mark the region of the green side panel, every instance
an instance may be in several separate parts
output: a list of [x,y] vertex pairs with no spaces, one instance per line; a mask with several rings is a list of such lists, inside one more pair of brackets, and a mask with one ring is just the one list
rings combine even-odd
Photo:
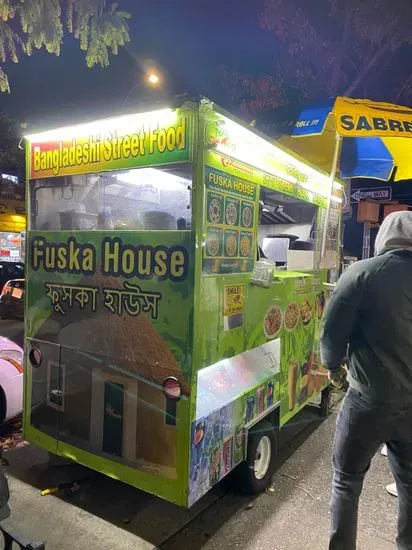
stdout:
[[251,272],[254,264],[253,251],[256,239],[255,220],[258,214],[257,205],[258,186],[251,182],[230,175],[221,170],[205,166],[205,193],[206,191],[204,218],[205,222],[205,241],[203,263],[203,273],[242,273]]
[[208,150],[205,154],[205,163],[216,170],[222,170],[227,174],[229,174],[235,178],[239,178],[259,185],[263,185],[278,192],[286,194],[316,205],[325,208],[327,207],[327,199],[324,197],[302,187],[297,183],[291,183],[282,179],[239,161],[235,161],[224,155],[212,150]]
[[248,298],[253,306],[248,312],[248,337],[247,346],[254,347],[275,338],[280,338],[281,344],[280,385],[280,420],[281,426],[289,419],[320,389],[324,379],[320,375],[314,362],[315,316],[315,298],[314,277],[308,274],[289,272],[276,272],[272,285],[268,288],[262,288],[251,285]]
[[186,107],[172,111],[164,111],[120,117],[78,126],[76,131],[64,129],[59,132],[51,132],[50,138],[41,135],[32,137],[27,154],[30,179],[35,179],[129,169],[148,166],[157,166],[187,162],[192,159],[193,147],[193,106],[188,103]]
[[[317,307],[321,290],[320,273],[312,274],[277,271],[268,289],[252,283],[252,274],[256,263],[260,185],[325,208],[327,203],[325,198],[302,187],[298,174],[289,174],[297,183],[291,183],[224,154],[219,149],[233,150],[236,157],[236,138],[231,141],[230,128],[210,106],[201,107],[198,140],[203,144],[202,159],[195,159],[196,242],[194,367],[192,373],[191,432],[189,486],[189,505],[193,504],[245,457],[248,428],[271,413],[279,414],[279,421],[282,425],[307,404],[326,383],[319,361],[315,342],[319,340],[321,310]],[[317,256],[321,250],[317,242]]]
[[[43,356],[38,369],[27,362],[25,372],[25,438],[51,451],[77,460],[83,464],[182,505],[187,505],[189,416],[192,358],[193,274],[192,264],[193,234],[188,231],[152,232],[77,232],[74,236],[63,232],[29,233],[28,252],[26,335],[28,348],[37,347]],[[168,376],[178,379],[183,396],[177,402],[166,398],[162,385]]]

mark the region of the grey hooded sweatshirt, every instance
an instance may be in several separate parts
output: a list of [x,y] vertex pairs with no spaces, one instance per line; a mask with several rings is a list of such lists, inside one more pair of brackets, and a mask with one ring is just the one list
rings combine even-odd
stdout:
[[379,401],[386,402],[412,403],[412,212],[391,213],[384,221],[377,235],[375,246],[375,257],[354,263],[339,279],[325,314],[321,339],[321,356],[323,364],[331,371],[340,367],[342,361],[345,357],[349,357],[349,385]]

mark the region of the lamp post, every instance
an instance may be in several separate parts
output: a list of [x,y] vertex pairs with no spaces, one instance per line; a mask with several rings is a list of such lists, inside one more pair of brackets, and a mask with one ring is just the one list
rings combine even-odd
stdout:
[[149,82],[151,85],[156,86],[159,84],[160,80],[160,78],[158,74],[153,72],[147,76],[148,83]]
[[156,88],[161,86],[162,80],[160,73],[153,70],[147,72],[144,77],[143,81],[140,82],[130,89],[125,98],[123,105],[124,107],[132,93],[144,85],[150,88]]

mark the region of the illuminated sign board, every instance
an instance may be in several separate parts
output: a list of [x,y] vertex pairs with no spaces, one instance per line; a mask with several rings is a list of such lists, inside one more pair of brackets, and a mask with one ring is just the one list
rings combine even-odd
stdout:
[[98,121],[92,123],[49,131],[40,134],[28,136],[30,159],[30,178],[34,179],[132,168],[146,166],[185,162],[190,160],[190,144],[192,120],[190,110],[163,110],[149,113],[139,114]]

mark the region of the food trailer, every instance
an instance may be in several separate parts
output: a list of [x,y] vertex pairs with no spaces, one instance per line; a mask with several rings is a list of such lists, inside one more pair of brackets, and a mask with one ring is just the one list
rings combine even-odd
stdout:
[[242,488],[255,493],[269,485],[274,469],[278,431],[300,410],[322,393],[323,413],[328,405],[327,377],[319,356],[320,322],[329,291],[337,275],[342,184],[235,119],[207,99],[187,101],[176,108],[133,114],[27,136],[28,206],[24,438],[51,453],[65,457],[182,506],[191,506],[232,470]]

